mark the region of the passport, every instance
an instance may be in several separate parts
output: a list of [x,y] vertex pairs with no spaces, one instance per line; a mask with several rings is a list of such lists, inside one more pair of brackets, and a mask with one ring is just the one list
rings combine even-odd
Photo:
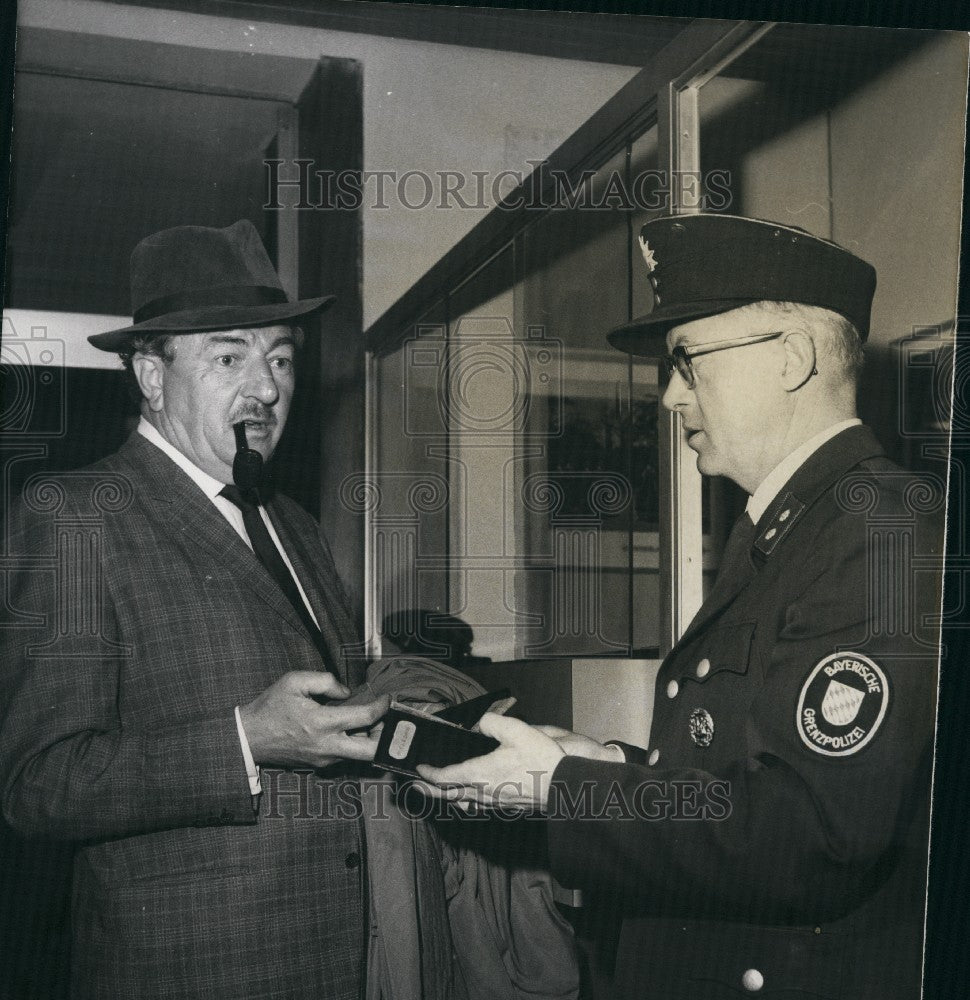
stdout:
[[498,741],[474,729],[486,711],[502,714],[514,705],[516,700],[506,688],[485,694],[432,713],[394,702],[383,720],[383,728],[374,760],[375,767],[417,777],[417,766],[421,764],[443,767],[489,753],[499,746]]

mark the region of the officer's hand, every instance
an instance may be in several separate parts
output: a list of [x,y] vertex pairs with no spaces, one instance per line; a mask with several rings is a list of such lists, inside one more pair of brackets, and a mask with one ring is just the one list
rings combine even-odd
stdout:
[[522,721],[487,712],[479,723],[481,732],[498,740],[501,745],[491,753],[443,768],[433,768],[422,764],[417,770],[425,781],[416,784],[425,794],[455,802],[471,802],[492,807],[513,807],[519,809],[542,809],[547,805],[552,774],[565,753],[555,741]]
[[388,710],[390,697],[384,696],[369,702],[351,705],[329,704],[321,705],[314,696],[340,701],[348,697],[351,692],[330,673],[313,671],[292,671],[284,675],[247,705],[240,707],[240,717],[256,764],[272,764],[290,767],[301,766],[324,767],[340,759],[372,760],[377,746],[377,737],[368,731]]
[[566,755],[582,757],[595,760],[618,762],[623,759],[619,752],[614,748],[606,746],[586,736],[559,727],[542,725],[535,728],[555,741]]

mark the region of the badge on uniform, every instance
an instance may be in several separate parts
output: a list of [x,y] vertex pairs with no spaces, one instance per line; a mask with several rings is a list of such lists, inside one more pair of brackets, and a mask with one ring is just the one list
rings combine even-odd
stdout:
[[808,748],[827,757],[844,757],[856,753],[872,740],[882,723],[888,707],[890,691],[886,675],[876,663],[862,654],[848,651],[829,655],[813,668],[802,687],[797,708],[796,725],[800,737]]
[[714,734],[714,719],[706,709],[698,707],[691,712],[688,722],[690,737],[697,746],[706,747],[711,744]]

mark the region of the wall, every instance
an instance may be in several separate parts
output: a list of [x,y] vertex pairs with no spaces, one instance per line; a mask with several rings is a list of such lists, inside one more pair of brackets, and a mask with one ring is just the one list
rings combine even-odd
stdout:
[[[905,58],[891,64],[845,97],[839,94],[829,108],[807,115],[773,83],[717,77],[702,89],[702,147],[706,168],[733,166],[733,211],[796,225],[844,245],[873,263],[879,276],[870,343],[880,347],[925,325],[952,323],[955,308],[960,219],[954,208],[962,185],[967,79],[967,38],[961,33],[939,34]],[[801,82],[809,89],[813,82],[808,74]]]
[[[424,171],[486,171],[490,181],[502,170],[528,170],[526,159],[546,156],[633,76],[637,69],[308,28],[124,6],[92,0],[20,0],[18,21],[21,25],[213,49],[315,59],[323,54],[361,60],[364,68],[365,170]],[[396,185],[388,184],[387,208],[370,207],[364,214],[364,321],[365,329],[483,216],[491,206],[463,209],[450,197],[441,209],[439,196],[424,210],[411,210],[397,198]],[[423,182],[416,177],[403,190],[405,202],[418,203],[424,198]],[[471,186],[465,189],[465,200],[474,203]]]
[[967,83],[967,36],[957,32],[926,35],[924,43],[900,57],[890,58],[855,89],[841,87],[838,77],[820,81],[809,59],[769,82],[718,76],[701,90],[701,146],[705,169],[730,169],[733,212],[793,224],[840,243],[876,266],[878,281],[859,397],[860,416],[873,426],[890,455],[904,464],[945,475],[945,466],[906,439],[918,414],[910,412],[904,392],[907,359],[897,342],[919,330],[933,329],[946,338],[952,335],[956,306],[960,229],[959,197],[962,189]]
[[960,213],[954,210],[962,186],[967,92],[967,40],[964,34],[951,33],[939,36],[836,108],[831,118],[832,188],[836,205],[833,238],[850,246],[865,247],[880,279],[873,311],[872,342],[883,345],[922,326],[952,323],[956,309],[956,285],[960,235]]

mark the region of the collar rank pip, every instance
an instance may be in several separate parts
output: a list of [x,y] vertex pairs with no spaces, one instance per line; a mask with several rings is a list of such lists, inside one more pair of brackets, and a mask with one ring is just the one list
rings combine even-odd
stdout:
[[762,527],[754,543],[754,548],[762,555],[766,557],[770,555],[806,509],[806,505],[792,493],[788,492],[775,502],[767,519],[762,519],[759,523]]

